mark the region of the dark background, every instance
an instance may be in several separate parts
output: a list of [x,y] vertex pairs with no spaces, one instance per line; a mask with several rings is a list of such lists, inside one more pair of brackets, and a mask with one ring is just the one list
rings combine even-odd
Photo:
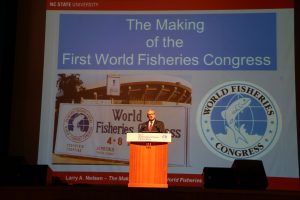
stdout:
[[[1,15],[0,34],[0,74],[1,98],[0,145],[0,154],[5,157],[12,156],[19,156],[24,157],[26,164],[37,164],[40,119],[42,94],[43,68],[45,28],[46,6],[46,0],[2,0],[0,3]],[[300,82],[297,78],[300,72],[298,68],[299,63],[299,24],[299,1],[295,1],[295,68],[296,72],[295,77],[296,83],[297,111],[300,111],[299,106]],[[298,156],[300,157],[299,147],[300,141],[300,135],[298,132]],[[299,127],[299,118],[297,121],[297,127]]]

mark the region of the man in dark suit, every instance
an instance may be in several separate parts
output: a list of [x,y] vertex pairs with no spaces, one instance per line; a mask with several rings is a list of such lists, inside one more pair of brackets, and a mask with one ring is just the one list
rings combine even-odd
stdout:
[[149,120],[139,125],[138,131],[141,132],[154,132],[165,133],[165,127],[163,122],[156,119],[155,111],[153,109],[149,109],[147,112],[147,117]]

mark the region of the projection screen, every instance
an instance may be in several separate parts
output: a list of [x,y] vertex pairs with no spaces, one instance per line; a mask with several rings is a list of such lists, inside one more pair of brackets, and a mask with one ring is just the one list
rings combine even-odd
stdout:
[[294,41],[294,14],[293,1],[263,1],[259,0],[245,1],[227,1],[213,0],[209,2],[187,1],[175,1],[169,4],[168,1],[139,1],[135,4],[115,1],[77,1],[73,0],[63,1],[48,0],[47,5],[42,110],[41,115],[39,155],[38,164],[48,164],[56,176],[71,184],[87,183],[92,184],[128,184],[129,146],[126,141],[126,133],[138,131],[139,124],[147,120],[146,113],[149,108],[155,109],[158,120],[164,121],[166,128],[172,135],[172,142],[169,146],[168,165],[168,184],[176,186],[199,186],[203,184],[202,172],[204,167],[230,167],[235,159],[262,160],[267,175],[270,179],[279,180],[287,179],[293,181],[299,177],[296,119]]

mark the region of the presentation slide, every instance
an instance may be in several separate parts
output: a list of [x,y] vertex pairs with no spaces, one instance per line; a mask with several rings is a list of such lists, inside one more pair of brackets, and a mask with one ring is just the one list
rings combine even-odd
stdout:
[[168,184],[174,186],[203,186],[202,172],[205,167],[231,167],[233,162],[238,159],[262,160],[267,177],[292,180],[299,178],[296,114],[294,35],[294,9],[292,0],[282,1],[253,0],[244,2],[213,0],[209,3],[175,1],[170,3],[166,0],[154,3],[147,0],[142,0],[137,3],[119,4],[110,0],[79,1],[71,0],[65,1],[47,0],[43,87],[43,94],[41,114],[39,153],[38,164],[48,164],[55,175],[70,184],[127,184],[129,168],[129,145],[126,141],[126,133],[137,133],[140,124],[147,121],[147,111],[151,109],[155,110],[157,120],[163,121],[167,132],[171,133],[173,142],[168,145]]

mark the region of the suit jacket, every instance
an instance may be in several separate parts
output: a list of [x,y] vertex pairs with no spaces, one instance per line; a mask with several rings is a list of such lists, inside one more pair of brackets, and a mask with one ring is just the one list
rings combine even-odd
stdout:
[[[155,119],[154,124],[153,124],[151,132],[154,132],[165,133],[165,127],[163,122]],[[138,131],[141,132],[147,132],[148,130],[148,125],[149,121],[147,121],[139,125]]]

